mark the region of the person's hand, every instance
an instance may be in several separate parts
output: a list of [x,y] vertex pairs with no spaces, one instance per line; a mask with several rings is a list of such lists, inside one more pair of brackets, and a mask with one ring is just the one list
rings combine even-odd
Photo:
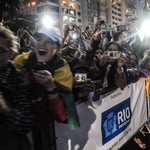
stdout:
[[33,71],[33,75],[35,79],[38,83],[42,85],[49,91],[51,91],[55,88],[56,88],[54,81],[54,79],[52,75],[49,71],[45,70],[36,70],[38,71]]
[[93,85],[91,81],[91,79],[86,79],[83,86],[81,90],[78,94],[78,98],[87,97],[88,96],[90,92],[94,91],[94,89]]
[[26,30],[24,30],[23,35],[27,35],[25,36],[30,37],[30,35],[28,31]]
[[74,26],[74,31],[76,31],[78,35],[81,35],[81,28],[79,26],[75,25]]
[[98,20],[95,24],[93,32],[93,34],[98,30],[100,25]]
[[101,41],[104,37],[105,32],[106,34],[106,30],[103,30],[95,32],[94,36],[94,40],[100,40],[101,38]]
[[87,92],[88,93],[93,91],[93,84],[91,83],[91,79],[86,79],[84,83],[84,87],[83,85],[82,91]]
[[138,70],[135,68],[134,68],[130,69],[130,70],[132,77],[136,77],[134,76],[138,75]]
[[64,27],[64,31],[63,29],[64,33],[64,36],[63,41],[65,41],[65,40],[69,34],[69,25],[67,23]]
[[20,73],[19,79],[20,78],[22,82],[21,82],[20,86],[29,86],[30,84],[30,75],[26,70],[25,68],[21,70]]
[[125,57],[122,53],[121,55],[117,60],[117,67],[120,68],[127,64],[127,60],[126,55]]
[[93,36],[93,34],[90,29],[87,29],[83,32],[85,32],[87,36],[86,35],[86,39],[90,40],[92,44]]
[[76,25],[74,25],[74,30],[77,34],[77,35],[79,42],[83,43],[81,42],[83,42],[82,35],[82,31],[80,27]]
[[17,32],[17,36],[19,37],[23,37],[22,36],[24,33],[24,29],[23,28],[19,28]]
[[100,94],[99,89],[96,89],[92,98],[93,101],[98,101],[100,97]]

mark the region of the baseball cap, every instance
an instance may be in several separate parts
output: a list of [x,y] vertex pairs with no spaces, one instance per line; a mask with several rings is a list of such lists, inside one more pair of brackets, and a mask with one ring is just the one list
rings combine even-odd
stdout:
[[46,27],[44,26],[40,28],[39,29],[37,33],[41,33],[47,36],[53,41],[59,44],[60,46],[62,43],[62,38],[60,30],[58,28],[54,27],[50,26],[52,27]]

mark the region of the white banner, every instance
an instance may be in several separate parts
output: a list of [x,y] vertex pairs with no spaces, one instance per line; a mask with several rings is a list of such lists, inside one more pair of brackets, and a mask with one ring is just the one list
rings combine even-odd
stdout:
[[77,109],[79,117],[81,127],[75,130],[70,130],[68,126],[64,124],[58,123],[55,124],[56,134],[56,138],[57,150],[114,150],[118,149],[130,139],[139,129],[147,120],[147,105],[145,91],[145,79],[140,79],[139,81],[126,87],[124,90],[118,89],[116,90],[108,96],[99,101],[95,102],[96,108],[92,107],[89,102],[83,103],[77,105]]

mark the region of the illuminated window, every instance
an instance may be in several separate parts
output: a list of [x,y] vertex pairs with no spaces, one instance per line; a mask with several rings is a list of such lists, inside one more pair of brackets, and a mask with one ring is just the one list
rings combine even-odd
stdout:
[[69,14],[72,15],[76,16],[76,11],[71,9],[69,9]]
[[31,2],[31,5],[32,7],[36,5],[36,2],[34,1],[35,2]]
[[73,9],[76,9],[76,4],[72,2],[69,2],[68,6]]
[[76,22],[76,18],[72,17],[69,17],[69,22],[77,23]]
[[68,14],[68,9],[62,8],[62,13],[64,14]]
[[62,6],[68,6],[68,2],[67,2],[64,0],[62,0],[61,3]]
[[63,21],[68,21],[68,16],[63,16]]
[[80,5],[77,5],[77,9],[81,10],[79,9],[81,9]]

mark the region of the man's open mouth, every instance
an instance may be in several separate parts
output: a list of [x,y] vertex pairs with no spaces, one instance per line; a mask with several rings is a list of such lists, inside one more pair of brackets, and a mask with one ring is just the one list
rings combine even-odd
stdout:
[[40,56],[41,55],[42,56],[47,54],[47,53],[44,49],[40,49],[38,52]]

